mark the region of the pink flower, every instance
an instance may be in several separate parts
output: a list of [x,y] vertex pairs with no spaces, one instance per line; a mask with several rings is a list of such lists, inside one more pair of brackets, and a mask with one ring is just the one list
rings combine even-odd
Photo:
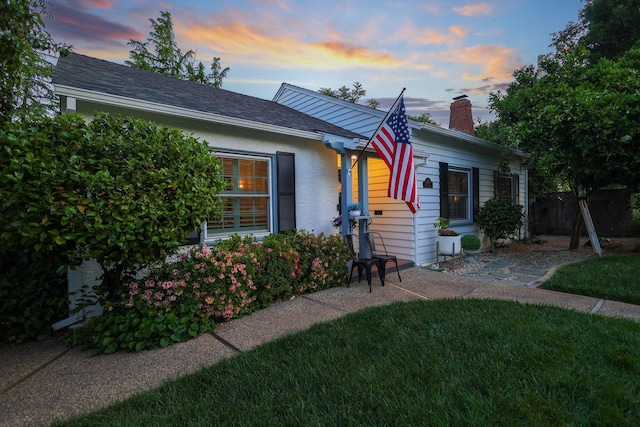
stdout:
[[205,298],[205,302],[210,305],[213,304],[214,300],[214,298],[210,296],[209,296]]

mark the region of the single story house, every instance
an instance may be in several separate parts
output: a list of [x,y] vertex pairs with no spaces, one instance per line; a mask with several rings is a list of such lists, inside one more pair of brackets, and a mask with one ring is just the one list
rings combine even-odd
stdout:
[[[294,228],[327,233],[336,233],[331,221],[346,210],[350,201],[361,201],[364,211],[374,218],[359,223],[361,229],[366,225],[382,234],[388,249],[399,257],[418,265],[433,263],[436,259],[434,223],[439,216],[451,218],[451,227],[462,233],[479,233],[473,215],[485,200],[496,196],[509,198],[527,207],[527,175],[524,152],[510,151],[510,173],[497,173],[497,165],[505,148],[464,132],[410,120],[415,167],[417,172],[421,209],[413,216],[404,202],[387,198],[388,169],[372,148],[363,149],[387,113],[284,83],[271,101],[178,79],[78,54],[72,53],[58,60],[52,80],[63,113],[79,113],[89,120],[95,110],[139,117],[164,125],[181,129],[209,143],[222,163],[224,176],[230,184],[224,194],[224,217],[205,223],[195,241],[210,242],[234,233],[259,236]],[[459,119],[471,127],[465,132],[473,132],[470,102],[459,98],[452,105],[452,111],[461,111],[452,118],[453,125]],[[80,268],[69,281],[87,284],[100,273]],[[353,161],[361,153],[356,167],[352,169]],[[346,220],[341,231],[348,231]]]
[[[524,217],[528,218],[528,179],[525,153],[515,150],[506,150],[500,145],[477,138],[474,133],[471,102],[464,96],[459,96],[451,103],[450,129],[409,119],[409,122],[421,209],[413,215],[404,202],[387,197],[389,170],[371,146],[361,155],[362,141],[358,141],[358,146],[331,146],[339,153],[343,194],[351,189],[363,203],[363,210],[374,217],[369,223],[369,229],[382,235],[388,250],[400,258],[413,261],[417,265],[431,264],[437,260],[435,243],[437,234],[434,224],[438,217],[450,218],[450,228],[462,234],[475,234],[482,236],[475,223],[474,216],[479,208],[486,200],[496,197],[506,198],[524,207]],[[387,112],[356,104],[285,83],[280,88],[273,100],[278,103],[365,136],[367,140],[374,135]],[[499,171],[499,162],[506,157],[509,170]],[[359,157],[356,168],[351,171],[354,159]],[[526,228],[520,229],[520,237],[525,237]],[[488,239],[483,239],[483,247],[488,247]],[[367,188],[359,193],[358,188]]]

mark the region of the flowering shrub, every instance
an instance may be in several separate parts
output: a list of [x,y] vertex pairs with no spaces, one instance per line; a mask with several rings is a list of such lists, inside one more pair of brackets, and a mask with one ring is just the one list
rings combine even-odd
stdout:
[[291,241],[290,234],[282,234],[266,235],[260,245],[256,245],[256,249],[259,254],[260,264],[257,272],[256,283],[259,288],[258,295],[258,303],[261,307],[265,307],[275,301],[292,297],[294,294],[295,285],[303,275],[300,253],[293,248]]
[[266,236],[262,242],[257,242],[252,237],[242,238],[236,235],[214,246],[201,245],[179,256],[176,261],[163,264],[151,270],[144,279],[129,282],[120,300],[107,306],[103,315],[89,321],[87,331],[76,340],[99,353],[111,353],[121,349],[137,351],[187,340],[212,330],[216,322],[225,321],[268,305],[275,301],[307,292],[345,284],[348,253],[340,236],[324,236],[300,231]]
[[346,282],[346,264],[349,256],[347,248],[341,236],[321,234],[315,237],[312,233],[301,230],[292,236],[292,243],[299,253],[303,254],[301,265],[304,274],[300,279],[297,290],[300,294],[338,286]]

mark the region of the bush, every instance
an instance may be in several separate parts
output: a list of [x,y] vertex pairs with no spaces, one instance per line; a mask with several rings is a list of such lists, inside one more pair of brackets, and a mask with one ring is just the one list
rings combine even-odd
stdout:
[[70,344],[81,344],[97,353],[111,353],[120,349],[138,351],[187,340],[214,329],[216,322],[226,321],[269,305],[275,301],[318,289],[345,284],[347,269],[347,250],[340,236],[315,235],[304,232],[266,236],[260,244],[252,237],[241,238],[237,235],[210,247],[204,245],[193,248],[173,262],[164,263],[152,269],[144,279],[129,282],[119,301],[108,304],[102,316],[89,320],[86,331],[72,340]]
[[339,286],[345,283],[347,271],[346,266],[349,256],[348,250],[341,236],[321,234],[317,236],[307,231],[302,230],[296,232],[293,236],[293,246],[301,255],[301,266],[303,273],[299,279],[297,292],[301,294]]
[[481,246],[481,242],[479,238],[475,235],[471,234],[468,234],[461,237],[461,245],[463,249],[470,250],[479,250]]
[[492,250],[494,249],[494,244],[497,239],[505,239],[510,237],[516,233],[523,223],[523,207],[520,205],[515,205],[508,200],[495,198],[497,199],[488,199],[478,211],[477,218],[477,223],[480,229],[490,238],[491,242]]
[[219,165],[207,144],[178,130],[159,126],[139,119],[96,113],[92,122],[86,123],[82,116],[65,114],[30,122],[3,123],[0,133],[4,153],[0,158],[0,195],[3,201],[0,207],[0,247],[17,254],[28,249],[33,259],[53,259],[61,267],[79,265],[83,258],[96,259],[105,272],[103,282],[106,293],[116,299],[121,290],[117,288],[124,274],[133,272],[140,267],[162,260],[186,240],[186,235],[220,212],[219,194],[223,186]]
[[68,316],[67,282],[65,275],[56,274],[55,267],[41,263],[35,263],[28,260],[28,256],[21,254],[6,254],[0,258],[0,343],[16,344],[31,339],[43,334],[50,334],[52,324]]

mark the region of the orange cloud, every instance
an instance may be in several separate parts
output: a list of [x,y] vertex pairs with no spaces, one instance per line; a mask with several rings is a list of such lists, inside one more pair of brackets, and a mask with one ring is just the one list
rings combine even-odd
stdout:
[[465,6],[452,8],[454,12],[464,16],[470,17],[482,15],[490,15],[492,11],[491,6],[486,1],[481,3],[469,4]]
[[446,61],[455,62],[459,64],[467,64],[471,70],[466,71],[462,74],[465,79],[476,81],[489,78],[493,78],[499,81],[508,81],[512,79],[512,75],[514,70],[522,66],[522,61],[515,57],[516,51],[502,46],[480,45],[454,50],[443,55],[442,59]]
[[453,25],[449,27],[449,29],[450,33],[454,34],[456,36],[461,39],[465,38],[468,33],[468,30],[461,26],[457,25]]
[[211,60],[206,55],[223,57],[224,62],[231,64],[241,62],[246,63],[276,65],[281,68],[303,68],[312,67],[324,69],[366,66],[386,67],[398,65],[402,62],[385,52],[380,52],[352,43],[331,40],[315,42],[302,41],[293,35],[273,35],[264,30],[247,26],[238,21],[206,26],[199,24],[179,28],[180,36],[188,40],[188,45],[198,44],[198,60]]
[[418,28],[411,23],[406,23],[401,30],[394,34],[390,39],[393,42],[404,42],[412,44],[429,45],[441,45],[458,44],[461,40],[465,38],[468,32],[463,26],[458,26],[454,25],[450,26],[446,32],[437,30],[432,28]]

